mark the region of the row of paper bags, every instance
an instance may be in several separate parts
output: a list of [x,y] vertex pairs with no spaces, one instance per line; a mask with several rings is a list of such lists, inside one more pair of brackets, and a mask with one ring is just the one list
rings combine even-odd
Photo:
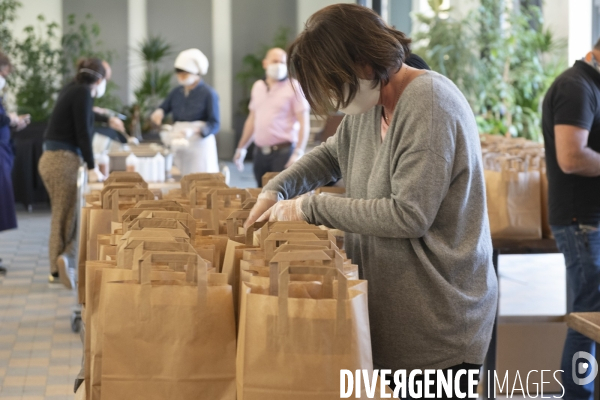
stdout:
[[546,173],[545,157],[543,144],[534,142],[520,138],[510,138],[492,135],[481,135],[486,190],[487,206],[492,238],[505,239],[539,239],[543,237],[551,237],[551,233],[548,218],[548,184]]
[[182,179],[182,190],[172,191],[162,199],[134,174],[119,173],[110,177],[101,192],[91,194],[82,212],[80,240],[79,287],[80,300],[84,304],[86,393],[88,399],[211,399],[337,399],[340,395],[340,369],[373,371],[367,305],[367,283],[358,279],[357,268],[336,245],[332,233],[306,223],[256,223],[246,231],[242,225],[256,200],[250,192],[226,187],[219,174],[200,174]]

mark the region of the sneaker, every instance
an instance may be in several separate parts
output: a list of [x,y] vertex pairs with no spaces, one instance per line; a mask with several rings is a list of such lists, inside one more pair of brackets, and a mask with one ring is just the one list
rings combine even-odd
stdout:
[[53,284],[56,283],[60,283],[59,276],[58,272],[54,272],[56,273],[50,273],[49,276],[48,281]]
[[70,265],[69,264],[69,260],[66,255],[62,254],[57,259],[58,275],[60,282],[68,289],[73,289],[73,284],[70,277],[69,270]]

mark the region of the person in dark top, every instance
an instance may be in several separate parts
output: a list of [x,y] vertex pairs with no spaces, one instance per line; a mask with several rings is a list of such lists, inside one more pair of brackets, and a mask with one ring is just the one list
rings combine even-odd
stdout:
[[[28,124],[29,116],[27,115],[20,117],[13,113],[7,113],[1,102],[2,98],[0,96],[0,232],[5,230],[14,229],[17,227],[13,190],[11,175],[14,157],[11,141],[11,127],[17,130],[21,130]],[[12,66],[9,59],[5,54],[0,52],[0,91],[2,91],[6,83],[6,78],[11,71]],[[0,274],[6,274],[6,269],[0,265]]]
[[[549,215],[552,231],[559,249],[564,255],[567,272],[567,312],[600,311],[600,112],[600,39],[593,50],[560,75],[549,88],[544,100],[542,121],[546,152],[547,171],[549,187]],[[573,358],[577,352],[584,351],[593,355],[595,351],[595,345],[593,341],[569,328],[562,356],[562,381],[565,388],[565,399],[591,399],[594,391],[593,376],[589,382],[574,382],[573,377],[586,378],[573,370],[574,363]]]
[[209,62],[205,55],[198,49],[189,49],[181,52],[175,60],[175,72],[180,85],[171,91],[165,100],[151,115],[151,120],[156,126],[160,126],[166,114],[172,113],[174,125],[173,132],[182,134],[187,140],[189,144],[185,147],[174,151],[174,162],[183,175],[200,172],[219,172],[216,142],[214,135],[220,130],[219,99],[215,90],[203,81],[202,76],[208,72]]
[[87,166],[90,181],[102,181],[104,177],[95,166],[92,144],[94,118],[93,105],[94,99],[103,96],[106,86],[106,71],[102,61],[96,58],[88,58],[80,62],[75,80],[64,87],[59,95],[52,113],[44,138],[44,152],[39,162],[38,170],[50,197],[52,216],[51,230],[49,246],[50,272],[49,282],[59,281],[69,288],[73,287],[68,269],[74,264],[76,229],[77,177],[82,158]]

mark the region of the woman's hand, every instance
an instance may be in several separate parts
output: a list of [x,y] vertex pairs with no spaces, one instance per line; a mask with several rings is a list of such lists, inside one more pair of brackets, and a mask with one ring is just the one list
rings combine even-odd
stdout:
[[159,108],[158,108],[152,113],[150,118],[152,123],[157,126],[161,126],[162,121],[164,117],[164,113],[163,109]]
[[265,191],[258,196],[256,203],[250,212],[248,218],[244,224],[244,228],[247,228],[255,222],[272,207],[279,201],[279,193],[272,191]]
[[299,197],[295,199],[280,201],[264,213],[258,218],[257,222],[265,221],[267,220],[272,222],[275,221],[307,221],[306,215],[302,211],[302,202],[305,197]]
[[92,169],[88,169],[88,182],[91,183],[103,182],[106,178],[99,170],[97,166],[96,166]]

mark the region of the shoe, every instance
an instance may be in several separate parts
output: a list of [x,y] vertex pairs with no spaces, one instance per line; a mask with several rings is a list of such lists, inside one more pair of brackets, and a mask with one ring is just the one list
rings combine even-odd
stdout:
[[68,289],[73,289],[73,284],[70,277],[69,270],[70,265],[69,264],[69,258],[63,254],[58,257],[56,262],[58,269],[58,275],[60,282]]
[[7,273],[7,269],[4,267],[0,266],[0,275],[6,275]]
[[54,272],[56,273],[50,273],[48,279],[49,283],[55,284],[56,283],[60,283],[59,276],[58,272]]

